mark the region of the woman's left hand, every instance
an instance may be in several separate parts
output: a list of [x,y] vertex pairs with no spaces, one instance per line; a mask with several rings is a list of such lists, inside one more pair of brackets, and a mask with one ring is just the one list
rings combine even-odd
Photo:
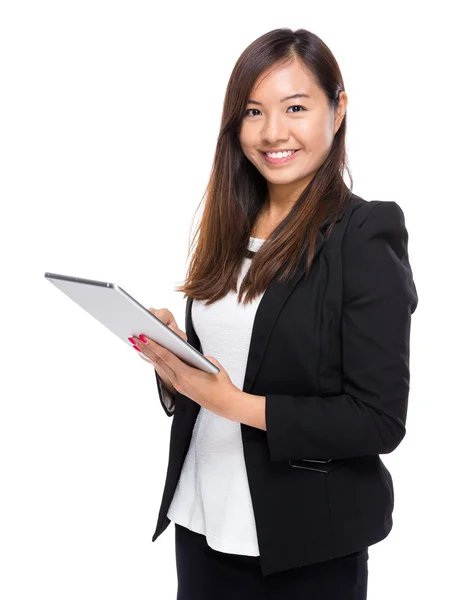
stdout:
[[[190,366],[181,360],[166,348],[146,336],[142,335],[139,337],[133,335],[132,339],[145,357],[164,371],[177,391],[215,414],[234,421],[235,408],[241,400],[242,391],[233,384],[227,372],[217,359],[211,356],[205,357],[219,368],[220,374],[211,374]],[[147,345],[141,340],[147,339]]]

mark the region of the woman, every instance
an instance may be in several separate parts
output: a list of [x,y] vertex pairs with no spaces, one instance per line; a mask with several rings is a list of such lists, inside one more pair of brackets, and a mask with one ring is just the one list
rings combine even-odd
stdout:
[[392,477],[378,455],[392,452],[404,438],[409,388],[409,325],[418,300],[408,256],[408,237],[402,210],[395,201],[365,201],[344,184],[347,97],[337,61],[322,40],[306,30],[277,29],[260,37],[243,52],[234,68],[226,92],[222,122],[204,212],[198,228],[199,237],[185,284],[179,288],[187,297],[185,335],[167,309],[150,310],[221,369],[217,375],[208,374],[187,365],[144,335],[133,341],[141,356],[154,365],[161,402],[167,415],[173,416],[167,476],[154,541],[173,520],[175,524],[178,600],[279,599],[361,600],[366,599],[368,546],[385,538],[391,530],[394,501]]

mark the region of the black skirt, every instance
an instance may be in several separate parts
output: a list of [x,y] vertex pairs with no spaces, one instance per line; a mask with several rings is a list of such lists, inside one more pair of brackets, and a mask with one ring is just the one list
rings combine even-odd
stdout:
[[216,551],[207,544],[205,536],[192,531],[174,522],[175,528],[175,543],[178,584],[177,600],[329,600],[366,600],[367,596],[368,566],[368,548],[358,552],[331,560],[271,574],[265,577],[261,572],[259,558]]

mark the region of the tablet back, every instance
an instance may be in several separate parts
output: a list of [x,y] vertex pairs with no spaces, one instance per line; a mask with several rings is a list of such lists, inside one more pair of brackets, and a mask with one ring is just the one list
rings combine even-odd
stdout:
[[158,319],[154,315],[116,284],[60,274],[46,272],[44,276],[48,280],[128,345],[133,346],[127,338],[134,336],[145,335],[168,349],[189,365],[200,369],[208,373],[216,374],[220,372],[218,367],[205,358],[202,354]]

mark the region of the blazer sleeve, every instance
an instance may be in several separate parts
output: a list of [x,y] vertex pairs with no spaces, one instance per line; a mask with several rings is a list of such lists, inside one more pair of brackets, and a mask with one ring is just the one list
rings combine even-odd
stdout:
[[169,390],[160,377],[155,368],[154,367],[154,372],[156,377],[157,383],[157,388],[160,401],[163,408],[165,412],[169,417],[173,416],[175,408],[175,396],[169,392]]
[[355,225],[349,226],[342,245],[343,278],[342,333],[343,394],[329,396],[296,396],[267,394],[266,399],[266,434],[271,461],[279,462],[297,459],[319,460],[342,459],[367,455],[385,454],[393,451],[404,438],[409,390],[409,349],[411,316],[419,303],[408,255],[408,236],[403,212],[397,203],[392,201],[372,201],[356,211]]

